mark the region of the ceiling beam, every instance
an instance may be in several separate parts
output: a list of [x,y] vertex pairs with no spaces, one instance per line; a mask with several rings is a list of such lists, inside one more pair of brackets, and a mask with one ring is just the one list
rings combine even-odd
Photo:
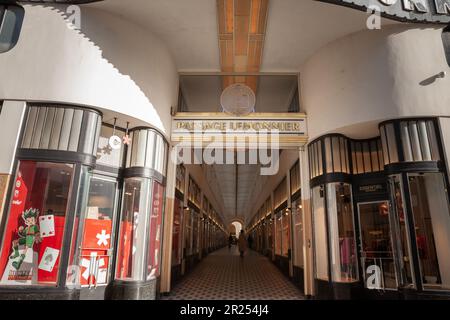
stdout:
[[[231,72],[240,73],[258,73],[261,68],[263,48],[265,38],[268,8],[268,0],[217,0],[219,35],[219,43],[221,67],[221,71],[227,73]],[[223,87],[225,88],[234,83],[242,83],[247,85],[256,93],[258,82],[257,76],[241,75],[234,75],[232,76],[224,76],[223,83]]]

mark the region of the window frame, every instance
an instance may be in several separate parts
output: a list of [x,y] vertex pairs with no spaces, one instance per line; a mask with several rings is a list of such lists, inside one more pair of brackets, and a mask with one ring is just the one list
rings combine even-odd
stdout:
[[5,3],[7,4],[0,4],[0,39],[1,37],[4,26],[6,14],[8,11],[15,11],[8,8],[14,7],[16,14],[15,16],[17,19],[13,28],[11,43],[8,44],[8,48],[3,50],[0,45],[0,54],[5,53],[13,49],[17,44],[19,40],[22,29],[25,16],[25,9],[21,6],[17,4],[12,4]]

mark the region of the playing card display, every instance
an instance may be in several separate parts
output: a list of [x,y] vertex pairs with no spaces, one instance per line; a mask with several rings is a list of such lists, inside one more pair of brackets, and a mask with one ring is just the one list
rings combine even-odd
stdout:
[[45,250],[44,255],[43,255],[38,268],[45,271],[52,272],[55,265],[58,257],[59,255],[59,250],[49,247],[48,246]]
[[45,215],[39,217],[40,235],[42,238],[51,237],[55,235],[55,228],[54,215]]

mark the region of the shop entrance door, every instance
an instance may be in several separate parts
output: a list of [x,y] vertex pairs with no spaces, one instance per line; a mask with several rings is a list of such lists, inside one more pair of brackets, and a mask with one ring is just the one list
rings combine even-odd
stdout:
[[87,299],[91,300],[95,299],[104,300],[104,288],[110,282],[113,258],[114,238],[117,213],[117,180],[94,175],[91,179],[86,213],[84,219],[84,224],[80,252],[80,283],[82,288],[81,293],[81,299]]
[[380,277],[379,281],[380,285],[380,289],[393,290],[397,289],[397,283],[394,259],[392,248],[391,231],[389,216],[389,201],[378,201],[372,202],[358,203],[358,210],[360,226],[360,242],[361,246],[360,253],[363,278],[365,287],[368,287],[368,276],[367,271],[369,267],[374,266],[379,271]]

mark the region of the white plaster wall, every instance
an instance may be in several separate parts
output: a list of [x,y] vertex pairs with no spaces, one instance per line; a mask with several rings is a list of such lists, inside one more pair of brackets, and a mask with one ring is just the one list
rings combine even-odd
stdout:
[[[303,106],[308,115],[309,135],[312,139],[325,133],[340,132],[355,138],[362,138],[378,135],[377,125],[380,121],[392,118],[418,116],[450,115],[450,69],[446,61],[441,37],[442,27],[404,24],[400,25],[383,26],[381,30],[367,30],[358,32],[336,40],[323,47],[310,57],[302,68],[301,79]],[[445,70],[448,75],[443,79],[434,79],[430,78]]]
[[125,121],[130,121],[132,126],[149,125],[156,127],[169,137],[171,124],[170,107],[176,105],[178,90],[178,77],[175,65],[169,52],[163,42],[141,27],[121,18],[99,10],[83,6],[81,17],[82,25],[79,31],[68,28],[64,17],[66,5],[24,5],[26,12],[21,35],[17,46],[7,53],[0,54],[0,100],[49,101],[88,105],[105,112],[104,121],[110,121],[115,116],[119,116],[121,121],[120,125],[125,125]]
[[2,140],[0,144],[0,174],[12,174],[13,166],[20,135],[21,127],[24,117],[26,107],[24,102],[16,101],[3,101],[0,116],[0,136]]

